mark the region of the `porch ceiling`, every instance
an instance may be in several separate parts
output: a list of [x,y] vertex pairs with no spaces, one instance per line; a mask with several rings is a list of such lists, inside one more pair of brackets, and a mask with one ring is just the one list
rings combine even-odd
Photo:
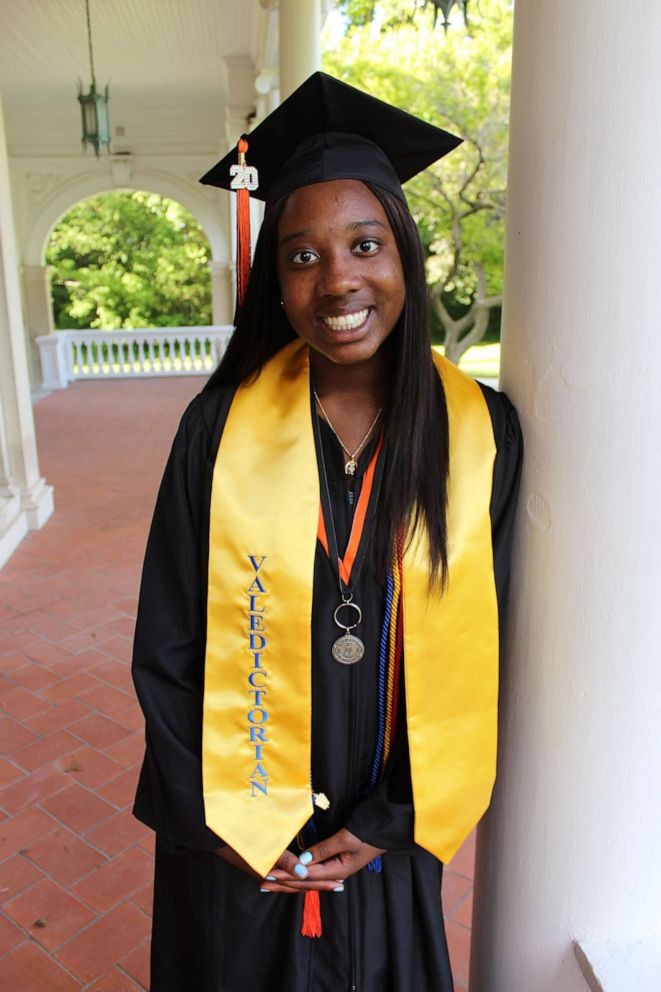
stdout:
[[[111,81],[111,125],[124,129],[125,134],[114,138],[115,150],[150,153],[217,152],[227,97],[224,57],[246,57],[258,62],[265,13],[256,0],[90,0],[96,78],[99,88]],[[87,89],[90,79],[83,0],[24,0],[0,5],[0,85],[6,116],[10,156],[80,154],[80,112],[75,98],[78,78]]]

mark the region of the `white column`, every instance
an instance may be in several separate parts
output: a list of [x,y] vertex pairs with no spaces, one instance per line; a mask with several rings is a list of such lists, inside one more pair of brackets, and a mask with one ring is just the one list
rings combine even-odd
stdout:
[[233,321],[234,309],[233,266],[231,262],[217,261],[211,261],[209,265],[211,276],[212,314],[212,324],[217,325],[231,325]]
[[[661,84],[661,5],[657,3],[604,4],[602,0],[516,0],[502,385],[519,409],[527,443],[510,613],[509,644],[504,670],[499,776],[494,802],[478,842],[471,992],[586,992],[588,985],[577,963],[572,941],[611,943],[614,959],[630,953],[630,975],[648,974],[639,958],[661,933],[661,283],[661,116],[657,102]],[[647,982],[632,978],[631,992],[651,992],[661,985],[649,975]],[[604,992],[625,987],[602,977]],[[624,950],[618,942],[649,941]]]
[[38,348],[35,338],[53,333],[53,321],[50,276],[50,266],[34,266],[22,265],[23,293],[28,365],[31,384],[33,389],[39,385],[42,379]]
[[[7,558],[26,529],[40,527],[54,510],[52,488],[46,485],[39,472],[26,351],[25,333],[21,303],[20,286],[2,105],[0,100],[0,392],[2,411],[0,418],[0,454],[2,478],[0,482],[0,564]],[[16,495],[20,501],[20,508],[15,516],[7,512],[9,505],[16,505]]]
[[322,19],[321,0],[279,0],[279,67],[280,95],[283,100],[288,96],[310,75],[321,68],[321,41]]

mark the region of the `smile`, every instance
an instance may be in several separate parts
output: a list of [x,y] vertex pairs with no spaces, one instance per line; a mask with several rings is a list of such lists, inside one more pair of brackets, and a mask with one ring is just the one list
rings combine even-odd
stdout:
[[370,312],[370,308],[366,308],[356,312],[335,317],[331,316],[322,316],[321,320],[328,328],[334,331],[352,330],[361,326],[367,319]]

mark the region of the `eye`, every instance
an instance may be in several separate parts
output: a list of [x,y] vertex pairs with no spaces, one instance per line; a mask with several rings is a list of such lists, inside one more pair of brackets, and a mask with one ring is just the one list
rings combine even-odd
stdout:
[[318,255],[313,251],[308,249],[304,249],[293,253],[290,257],[290,261],[297,265],[306,265],[318,259]]
[[376,239],[371,238],[367,239],[362,239],[355,245],[353,250],[358,254],[369,255],[374,254],[381,247],[381,242]]

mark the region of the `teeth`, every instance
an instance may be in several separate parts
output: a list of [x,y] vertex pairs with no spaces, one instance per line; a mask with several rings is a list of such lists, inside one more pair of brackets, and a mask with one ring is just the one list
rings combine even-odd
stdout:
[[342,316],[334,317],[327,316],[322,318],[325,324],[332,330],[347,330],[355,328],[359,326],[366,320],[369,313],[369,307],[360,311]]

